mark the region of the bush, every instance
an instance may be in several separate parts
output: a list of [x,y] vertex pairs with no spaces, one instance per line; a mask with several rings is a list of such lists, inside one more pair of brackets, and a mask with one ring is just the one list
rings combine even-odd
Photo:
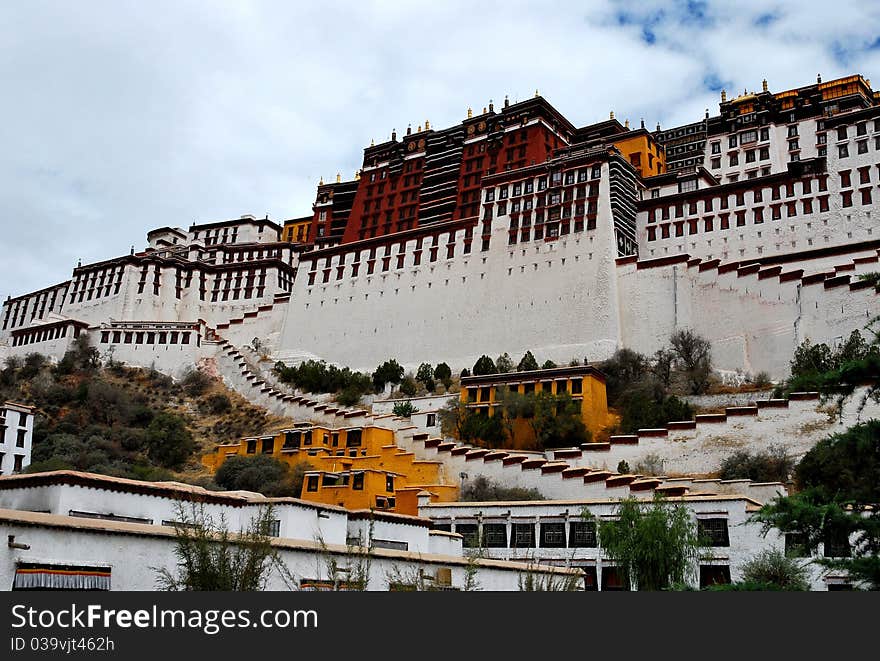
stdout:
[[690,394],[702,394],[708,389],[711,372],[711,345],[709,341],[689,329],[685,330],[679,330],[672,334],[670,341],[678,366],[684,373],[686,377]]
[[557,367],[557,364],[551,360],[548,359],[542,366],[542,369],[553,369]]
[[771,445],[764,452],[751,453],[747,451],[739,451],[729,456],[722,462],[719,473],[720,479],[749,479],[759,482],[786,482],[795,464],[794,460],[788,453],[785,447],[780,445]]
[[686,402],[672,395],[667,396],[657,383],[645,383],[622,394],[619,403],[621,418],[619,427],[621,432],[629,434],[635,433],[640,429],[664,427],[667,423],[673,421],[690,420],[693,415],[693,408]]
[[418,393],[418,383],[410,374],[404,378],[400,384],[399,389],[402,394],[408,397],[415,397]]
[[329,365],[324,361],[307,360],[297,366],[288,367],[280,361],[275,364],[274,371],[281,382],[289,384],[306,392],[339,393],[343,398],[342,404],[348,406],[358,402],[362,395],[371,391],[374,379],[365,373],[352,371],[347,367],[340,368],[334,365]]
[[506,487],[480,474],[474,480],[464,483],[461,488],[460,500],[471,502],[494,501],[525,501],[546,500],[536,488]]
[[184,392],[191,397],[198,397],[204,394],[211,385],[213,381],[208,375],[201,371],[196,369],[190,369],[183,377],[180,384]]
[[405,418],[410,418],[414,413],[418,412],[419,409],[414,406],[409,400],[402,402],[398,402],[394,404],[393,411],[394,415]]
[[749,584],[763,585],[765,589],[771,589],[795,591],[806,591],[810,589],[809,582],[809,573],[806,567],[794,558],[786,557],[784,553],[778,550],[769,549],[760,552],[742,565],[742,582]]
[[273,457],[264,455],[246,456],[237,455],[227,458],[214,475],[214,480],[218,486],[230,490],[241,490],[257,492],[269,496],[300,496],[304,474],[314,468],[308,461],[300,461],[292,470],[288,464]]
[[191,433],[187,427],[186,422],[182,417],[172,413],[163,412],[156,415],[147,428],[145,443],[146,451],[151,460],[166,468],[180,468],[194,451],[196,447]]
[[340,405],[347,407],[354,407],[359,403],[364,393],[358,386],[350,385],[342,390],[335,398]]
[[498,357],[495,363],[496,368],[498,373],[508,373],[514,371],[514,367],[513,362],[509,354],[505,352]]
[[644,380],[648,372],[648,361],[646,357],[639,353],[627,348],[617,350],[611,358],[601,364],[600,368],[606,378],[606,392],[609,405],[616,406],[625,390]]
[[630,474],[630,466],[625,460],[621,460],[616,467],[616,471],[621,474]]
[[224,393],[212,393],[200,401],[199,408],[203,413],[214,415],[219,415],[227,413],[232,410],[232,403],[229,397]]

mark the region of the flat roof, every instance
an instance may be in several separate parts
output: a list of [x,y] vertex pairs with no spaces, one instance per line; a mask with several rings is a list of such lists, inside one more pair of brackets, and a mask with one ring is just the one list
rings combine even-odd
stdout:
[[[420,507],[420,509],[452,507],[457,508],[492,507],[492,506],[511,507],[552,506],[550,507],[569,506],[598,505],[607,504],[619,505],[622,501],[618,498],[608,498],[606,499],[560,500],[511,501],[458,501],[438,503],[433,503]],[[673,503],[686,502],[741,501],[760,507],[761,503],[747,496],[739,494],[687,494],[689,495],[665,497],[664,501]],[[644,500],[645,505],[653,504],[653,500]]]
[[[5,509],[0,509],[0,523],[70,530],[87,533],[128,535],[172,539],[177,538],[173,527],[73,517],[61,515]],[[530,563],[444,555],[380,548],[373,548],[370,553],[373,557],[392,560],[410,560],[431,564],[467,566],[475,564],[480,567],[527,571],[536,573],[582,575],[578,569],[546,566]],[[348,555],[353,551],[350,546],[335,544],[323,544],[317,541],[282,538],[271,538],[270,542],[273,548]],[[232,539],[238,537],[233,533]]]
[[531,380],[541,381],[576,376],[594,376],[604,382],[606,377],[599,369],[592,365],[584,365],[582,366],[570,366],[528,371],[509,372],[503,373],[462,377],[461,382],[462,387],[468,386],[487,385],[498,383],[504,383],[516,381]]
[[0,477],[0,490],[60,485],[79,486],[112,491],[135,493],[177,499],[239,506],[262,503],[292,504],[311,509],[348,513],[347,509],[336,506],[321,504],[292,497],[267,497],[256,492],[240,491],[211,491],[203,487],[177,482],[150,482],[77,471],[61,470]]

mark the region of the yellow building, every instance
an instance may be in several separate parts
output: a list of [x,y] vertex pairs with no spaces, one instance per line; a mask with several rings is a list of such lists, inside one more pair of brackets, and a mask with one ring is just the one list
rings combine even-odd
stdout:
[[[605,376],[593,366],[576,366],[549,369],[465,377],[461,379],[461,403],[494,416],[494,410],[499,404],[502,388],[525,395],[547,392],[554,394],[568,393],[579,406],[583,423],[594,437],[612,422],[612,416],[608,413],[605,380]],[[534,432],[525,419],[516,419],[514,423],[514,449],[531,448],[534,442]]]
[[306,473],[300,498],[315,502],[341,506],[351,509],[375,509],[417,515],[417,492],[425,490],[433,494],[433,499],[444,502],[456,500],[458,496],[458,484],[446,477],[443,462],[418,460],[413,453],[404,451],[394,444],[394,436],[391,430],[373,426],[340,428],[330,428],[301,423],[294,427],[266,436],[246,438],[236,443],[220,445],[210,454],[204,456],[201,463],[215,472],[229,456],[269,455],[292,466],[306,460],[315,468]]
[[612,143],[633,166],[643,178],[666,173],[665,149],[656,140],[653,135],[644,128],[640,128],[612,137]]
[[282,229],[281,240],[285,242],[298,243],[310,243],[310,230],[313,219],[312,215],[306,217],[298,218],[285,221]]

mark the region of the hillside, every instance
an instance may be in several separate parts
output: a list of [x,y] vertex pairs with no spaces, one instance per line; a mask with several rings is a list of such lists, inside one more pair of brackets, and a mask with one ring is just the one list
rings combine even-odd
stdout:
[[30,471],[73,469],[144,480],[176,480],[213,486],[210,475],[199,462],[199,457],[217,443],[276,430],[292,424],[292,420],[272,415],[263,409],[249,403],[218,380],[194,370],[177,382],[156,370],[129,367],[111,362],[102,366],[85,350],[52,366],[40,354],[31,354],[21,361],[8,360],[0,372],[0,398],[36,406],[33,453]]

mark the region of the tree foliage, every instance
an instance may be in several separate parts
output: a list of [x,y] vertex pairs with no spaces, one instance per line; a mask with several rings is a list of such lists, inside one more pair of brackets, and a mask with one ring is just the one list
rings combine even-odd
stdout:
[[274,497],[285,496],[300,497],[305,472],[315,468],[307,461],[300,461],[291,468],[287,463],[266,455],[255,455],[251,456],[235,455],[226,459],[215,474],[214,479],[217,485],[225,489],[251,491]]
[[418,368],[415,377],[416,380],[422,383],[429,392],[434,392],[436,387],[435,378],[435,372],[433,367],[428,363],[421,363]]
[[629,581],[636,590],[661,590],[668,589],[677,584],[687,584],[692,574],[694,561],[699,557],[700,545],[695,525],[687,508],[681,505],[673,505],[665,501],[658,495],[649,503],[639,501],[632,497],[621,501],[616,513],[617,519],[600,521],[598,528],[600,542],[608,558],[617,564],[625,582]]
[[507,487],[480,474],[472,480],[466,482],[461,486],[460,501],[478,502],[491,501],[527,501],[546,500],[536,488]]
[[765,450],[752,453],[745,450],[738,451],[724,459],[721,465],[719,475],[722,480],[748,479],[758,482],[787,482],[795,465],[795,461],[784,446],[772,444]]
[[393,385],[401,383],[404,375],[404,368],[394,359],[390,359],[378,366],[372,375],[372,382],[377,392],[381,392],[385,387],[389,383]]
[[670,338],[671,349],[675,355],[675,360],[686,377],[690,394],[700,394],[707,391],[712,368],[711,357],[711,343],[690,329],[680,329],[672,334]]
[[445,361],[437,364],[434,370],[434,377],[443,384],[447,390],[452,384],[452,372],[450,367]]
[[324,393],[339,393],[346,392],[349,402],[353,397],[355,403],[362,395],[371,391],[374,380],[367,374],[351,370],[348,366],[341,368],[323,361],[307,360],[295,366],[288,366],[281,362],[275,364],[274,371],[281,382],[289,384],[305,392]]
[[204,507],[194,505],[188,510],[182,506],[178,507],[177,520],[174,525],[176,537],[175,555],[178,565],[174,568],[153,568],[157,573],[157,585],[159,589],[169,591],[264,591],[274,570],[288,585],[292,586],[292,576],[272,543],[269,534],[276,514],[271,506],[262,508],[246,529],[236,534],[229,531],[225,519],[215,520],[205,512]]
[[152,420],[146,430],[145,444],[146,452],[151,459],[160,465],[167,468],[180,468],[196,448],[192,435],[184,419],[175,413],[163,412],[156,415]]
[[400,417],[409,418],[420,410],[414,406],[411,401],[408,400],[404,402],[396,402],[393,407],[393,414]]
[[499,373],[493,360],[488,355],[482,355],[476,362],[473,367],[472,372],[474,376],[478,376]]
[[495,364],[498,373],[506,373],[514,371],[514,365],[512,360],[509,354],[506,352],[503,353],[496,359]]
[[797,559],[788,557],[782,552],[776,549],[765,549],[754,556],[744,563],[741,568],[741,582],[747,585],[765,586],[762,589],[772,589],[794,591],[809,591],[809,573],[805,565]]
[[517,367],[517,371],[531,371],[538,370],[539,366],[534,356],[531,351],[526,351],[526,352],[521,359]]

